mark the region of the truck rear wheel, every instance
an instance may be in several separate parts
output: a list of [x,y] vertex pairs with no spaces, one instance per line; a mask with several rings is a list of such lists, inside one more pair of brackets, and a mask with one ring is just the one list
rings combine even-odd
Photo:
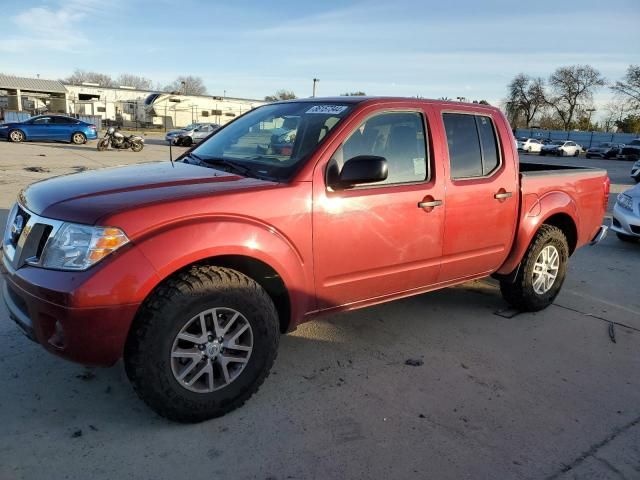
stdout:
[[504,299],[514,307],[523,311],[538,311],[544,309],[553,302],[560,290],[565,278],[569,252],[567,239],[563,232],[557,227],[549,225],[542,225],[534,237],[525,254],[514,282],[503,280],[499,284]]
[[276,357],[279,340],[279,321],[273,302],[263,288],[250,278],[232,269],[209,266],[195,266],[172,277],[157,289],[145,302],[132,327],[125,349],[125,369],[138,395],[157,413],[169,419],[180,422],[197,422],[223,415],[239,407],[256,392],[268,374]]

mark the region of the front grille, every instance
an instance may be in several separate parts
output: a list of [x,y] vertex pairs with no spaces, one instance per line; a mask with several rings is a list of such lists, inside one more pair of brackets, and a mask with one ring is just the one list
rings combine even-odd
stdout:
[[630,228],[632,232],[636,234],[640,234],[640,226],[632,225],[630,225]]
[[14,269],[21,268],[24,264],[39,265],[40,258],[48,240],[53,237],[63,222],[42,217],[30,212],[20,205],[16,203],[9,216],[7,226],[3,240],[4,254]]
[[7,281],[7,291],[9,296],[11,300],[18,308],[23,315],[28,316],[28,309],[26,304],[22,297],[18,296],[13,289]]

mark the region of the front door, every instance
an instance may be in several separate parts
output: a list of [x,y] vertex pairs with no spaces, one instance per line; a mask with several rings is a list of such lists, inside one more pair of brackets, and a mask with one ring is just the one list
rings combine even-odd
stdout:
[[442,264],[439,281],[444,282],[493,272],[503,263],[507,256],[514,236],[518,210],[518,178],[512,146],[512,137],[508,130],[498,132],[490,114],[485,115],[469,112],[445,112],[441,114],[447,145],[442,153],[449,156],[446,184],[444,240]]
[[38,117],[31,121],[30,125],[28,128],[28,137],[35,140],[40,139],[50,139],[51,117],[45,116],[41,116],[43,117]]
[[[428,147],[424,112],[415,110],[362,113],[349,123],[354,127],[325,165],[320,164],[314,174],[313,217],[314,265],[319,310],[421,288],[436,282],[440,265],[444,211],[440,203],[444,193],[442,178],[432,165]],[[385,157],[388,164],[388,178],[384,181],[343,190],[332,188],[330,177],[338,174],[347,159],[362,155]]]

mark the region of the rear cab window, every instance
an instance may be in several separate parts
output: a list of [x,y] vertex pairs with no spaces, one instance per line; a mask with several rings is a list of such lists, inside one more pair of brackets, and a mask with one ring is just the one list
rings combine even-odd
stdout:
[[450,170],[451,179],[467,179],[487,177],[497,171],[501,163],[496,131],[491,117],[480,114],[454,113],[443,113],[443,119],[449,154]]

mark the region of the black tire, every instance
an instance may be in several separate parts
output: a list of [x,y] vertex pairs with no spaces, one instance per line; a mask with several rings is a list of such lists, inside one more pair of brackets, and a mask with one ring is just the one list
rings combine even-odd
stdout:
[[[565,278],[569,252],[567,239],[562,231],[557,227],[545,224],[541,226],[534,237],[525,254],[514,283],[504,280],[500,281],[500,287],[503,298],[512,306],[522,311],[538,311],[544,309],[553,302],[560,290]],[[556,278],[550,289],[542,294],[536,293],[533,287],[533,271],[534,265],[543,248],[549,245],[555,246],[559,254],[559,265]]]
[[193,144],[193,139],[190,137],[184,137],[186,138],[182,139],[182,146],[189,147]]
[[144,147],[144,143],[140,142],[133,142],[131,148],[133,152],[138,152],[142,151]]
[[577,148],[574,154],[574,157],[579,157],[580,153],[580,152]]
[[590,159],[591,157],[591,155],[587,154],[586,153],[585,158]]
[[[209,266],[194,266],[169,278],[145,301],[133,324],[125,347],[124,358],[126,372],[140,398],[160,415],[174,421],[189,423],[198,422],[223,415],[239,407],[255,393],[268,375],[276,357],[279,340],[279,321],[273,302],[263,288],[250,278],[232,269]],[[170,361],[172,345],[178,333],[189,320],[203,311],[215,307],[232,308],[243,315],[251,326],[253,342],[253,348],[248,361],[237,378],[221,389],[208,393],[196,393],[182,386],[173,374]]]
[[86,136],[81,132],[74,132],[71,136],[71,143],[75,144],[76,145],[80,145],[86,143]]
[[20,130],[15,129],[9,132],[8,137],[7,137],[10,142],[15,143],[20,143],[24,141],[25,139],[25,133]]
[[543,150],[541,150],[539,154],[541,156],[546,156],[546,152]]
[[97,150],[100,151],[105,151],[108,147],[108,143],[110,142],[106,139],[102,139],[98,141],[97,146]]
[[616,236],[622,241],[632,243],[636,243],[638,242],[638,238],[636,237],[616,232]]

